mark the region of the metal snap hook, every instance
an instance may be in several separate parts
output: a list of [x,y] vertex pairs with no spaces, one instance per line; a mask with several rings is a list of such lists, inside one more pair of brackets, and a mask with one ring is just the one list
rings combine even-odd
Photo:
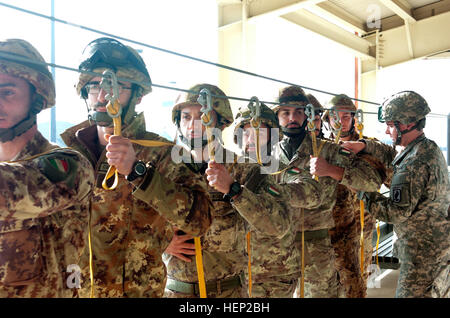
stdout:
[[[107,107],[107,111],[108,115],[112,118],[116,118],[122,115],[122,108],[118,102],[119,96],[119,87],[116,75],[112,70],[108,69],[102,73],[102,79],[100,83],[100,87],[108,93],[105,95],[105,99],[109,101],[110,104],[113,105],[117,102],[118,106],[119,105],[117,113],[114,114],[110,112],[109,107]],[[112,90],[112,95],[110,94]]]
[[261,104],[259,100],[256,96],[253,96],[250,100],[248,107],[250,109],[251,123],[253,128],[260,128]]
[[308,131],[312,132],[315,130],[315,126],[314,121],[315,113],[314,106],[310,103],[306,105],[305,110],[305,114],[307,117],[308,125]]
[[211,93],[207,88],[203,88],[199,93],[199,98],[198,96],[197,102],[203,107],[199,110],[210,119],[206,122],[202,120],[202,124],[205,126],[209,126],[211,125],[213,121],[213,117],[209,115],[212,110],[213,110],[212,105],[212,100]]

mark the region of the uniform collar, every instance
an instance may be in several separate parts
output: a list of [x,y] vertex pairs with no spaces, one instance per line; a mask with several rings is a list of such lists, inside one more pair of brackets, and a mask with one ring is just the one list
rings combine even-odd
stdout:
[[426,139],[425,134],[423,134],[421,135],[409,143],[401,153],[393,160],[392,165],[395,165],[401,162],[410,151],[418,144]]

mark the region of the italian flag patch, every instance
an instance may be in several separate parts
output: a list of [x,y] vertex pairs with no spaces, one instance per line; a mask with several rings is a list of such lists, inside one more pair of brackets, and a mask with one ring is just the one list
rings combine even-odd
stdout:
[[50,157],[49,161],[52,165],[53,166],[59,170],[60,172],[67,173],[69,169],[67,161],[63,159],[51,158]]
[[348,150],[343,148],[340,148],[339,153],[345,155],[345,156],[349,156],[351,153],[352,152]]
[[289,174],[300,174],[301,170],[299,168],[295,167],[295,168],[290,169],[286,172]]
[[280,194],[279,190],[278,190],[274,187],[273,186],[269,186],[268,189],[267,189],[270,194],[274,196],[279,196]]

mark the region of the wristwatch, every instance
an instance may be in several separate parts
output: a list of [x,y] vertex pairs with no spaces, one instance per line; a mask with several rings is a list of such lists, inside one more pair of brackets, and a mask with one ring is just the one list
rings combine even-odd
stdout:
[[238,182],[234,182],[230,185],[230,189],[228,193],[223,196],[223,198],[227,200],[231,200],[234,196],[242,192],[241,184]]
[[135,163],[133,164],[131,172],[126,177],[126,179],[130,182],[131,182],[137,178],[145,175],[147,171],[147,167],[145,163],[142,161],[135,161]]

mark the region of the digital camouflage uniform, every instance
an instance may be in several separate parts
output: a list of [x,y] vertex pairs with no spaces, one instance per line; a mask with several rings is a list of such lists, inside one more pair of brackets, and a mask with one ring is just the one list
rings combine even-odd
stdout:
[[[450,266],[450,224],[448,216],[448,210],[450,199],[449,184],[447,166],[442,153],[436,143],[421,135],[406,146],[398,155],[394,148],[372,140],[366,140],[366,151],[380,159],[387,165],[393,168],[394,172],[388,198],[378,193],[365,193],[364,198],[366,209],[378,219],[394,224],[398,239],[395,243],[395,249],[400,262],[400,273],[395,297],[450,297],[450,278],[449,274]],[[417,93],[406,91],[394,95],[383,103],[383,116],[386,121],[399,122],[405,124],[416,123],[423,118],[430,110],[425,100]]]
[[[75,151],[61,148],[49,142],[37,131],[33,137],[10,162],[0,162],[0,297],[78,297],[80,257],[87,241],[89,199],[93,184],[92,169],[86,159]],[[46,63],[40,54],[26,41],[13,39],[0,43],[0,72],[26,80],[35,88],[33,100],[40,98],[42,103],[32,103],[31,107],[37,114],[41,109],[53,106],[55,102],[55,89],[52,77],[45,65],[34,68],[32,64],[23,65],[4,58],[1,53],[11,53],[39,63]]]
[[[304,209],[305,252],[305,297],[341,297],[338,274],[335,265],[335,256],[328,232],[329,229],[334,227],[334,221],[332,215],[332,210],[336,201],[338,183],[356,189],[371,189],[375,191],[380,183],[380,177],[377,171],[370,166],[366,161],[357,159],[354,155],[331,142],[317,139],[317,146],[323,144],[319,156],[327,160],[330,164],[344,168],[344,173],[341,183],[329,177],[319,177],[319,182],[322,186],[324,198],[323,202],[317,209]],[[292,152],[292,144],[295,144],[295,137],[285,137],[277,146],[276,155],[288,169],[278,177],[280,182],[285,183],[291,182],[294,172],[303,171],[309,172],[310,155],[313,155],[312,140],[308,133],[296,150]],[[303,89],[290,86],[281,90],[279,101],[293,103],[304,94]],[[294,217],[294,222],[297,228],[297,236],[296,243],[301,253],[301,234],[302,228],[299,210]],[[307,105],[307,101],[298,101],[300,107]],[[283,99],[280,97],[288,97]]]
[[[109,166],[107,162],[105,147],[100,145],[96,125],[91,125],[86,121],[65,131],[61,136],[66,144],[78,150],[88,158],[95,171],[96,185],[91,203],[90,216],[90,227],[92,235],[94,290],[94,297],[162,297],[166,280],[166,269],[162,259],[162,255],[172,236],[171,223],[193,235],[202,235],[211,223],[211,204],[206,192],[205,183],[191,172],[186,165],[174,163],[171,157],[172,146],[154,147],[145,147],[133,144],[137,159],[147,163],[148,172],[136,187],[119,174],[118,186],[113,190],[102,189],[102,182]],[[145,130],[145,119],[143,113],[137,114],[133,111],[138,94],[133,94],[127,107],[122,133],[125,138],[164,141],[168,140]],[[131,67],[123,67],[117,67],[117,73],[126,78],[143,81],[142,74]],[[77,89],[79,93],[92,77],[81,73]],[[90,282],[87,278],[83,287],[83,296],[88,298],[90,291]],[[84,253],[83,268],[86,276],[89,271],[88,253]],[[149,92],[149,88],[140,86],[144,91],[143,95]]]
[[[339,273],[341,283],[346,297],[352,298],[359,297],[365,297],[367,288],[367,280],[369,273],[369,266],[372,262],[372,235],[376,219],[368,213],[364,213],[364,272],[361,276],[360,261],[360,235],[361,231],[360,212],[360,201],[357,199],[356,192],[340,184],[337,187],[337,200],[332,212],[335,225],[336,226],[329,230],[331,241],[336,253],[336,266]],[[329,103],[330,109],[356,111],[356,107],[348,96],[342,94],[334,97]],[[383,181],[386,177],[386,172],[384,166],[377,159],[367,154],[361,153],[357,156],[363,158],[377,170]],[[354,126],[355,122],[353,119],[352,126],[349,132],[341,132],[340,136],[352,141],[359,140],[359,135]],[[329,110],[324,115],[323,120],[327,122],[330,126],[332,131],[330,137],[331,141],[335,141],[336,129],[331,126]]]
[[[275,298],[292,298],[297,285],[299,273],[300,254],[295,245],[296,229],[292,221],[294,213],[300,208],[314,208],[320,205],[322,198],[320,184],[312,178],[309,173],[303,172],[295,175],[290,184],[276,184],[275,176],[267,173],[276,171],[269,171],[270,167],[266,166],[267,170],[263,176],[266,180],[259,185],[262,195],[282,201],[286,206],[280,206],[286,211],[280,211],[285,219],[289,224],[288,231],[259,231],[250,226],[251,234],[251,262],[252,284],[252,297]],[[233,205],[245,219],[249,218],[247,225],[260,223],[271,224],[259,214],[254,214],[256,203],[249,200],[244,205],[249,210],[246,214],[241,205],[237,206],[236,201],[242,201],[242,195],[237,200],[233,200]],[[273,111],[265,105],[261,104],[260,122],[266,125],[270,129],[279,129],[278,119]],[[235,120],[236,124],[235,133],[237,129],[249,124],[253,115],[248,107],[239,110]],[[274,136],[270,136],[275,145],[283,135],[279,133],[279,138],[274,141]],[[244,171],[249,168],[241,165],[237,168]],[[249,281],[247,269],[246,273],[247,281]],[[274,209],[270,205],[267,210]],[[268,148],[271,148],[269,143]]]

